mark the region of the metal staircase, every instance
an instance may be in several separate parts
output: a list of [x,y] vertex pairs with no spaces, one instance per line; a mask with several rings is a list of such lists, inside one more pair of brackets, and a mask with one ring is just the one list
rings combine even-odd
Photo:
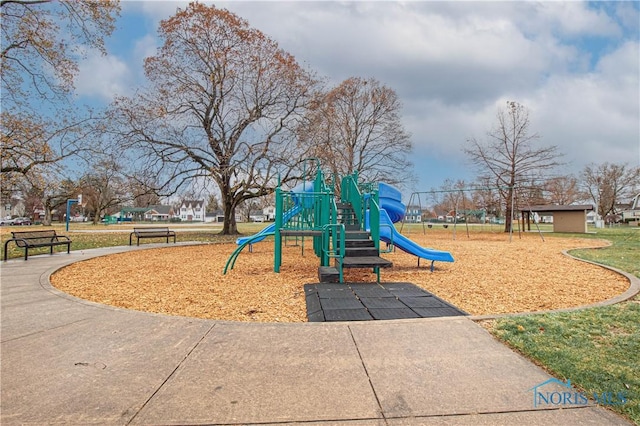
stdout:
[[351,204],[347,202],[336,203],[338,215],[337,218],[338,222],[344,226],[345,230],[344,253],[337,253],[342,255],[334,260],[334,267],[326,266],[320,266],[318,273],[320,282],[340,282],[340,261],[342,264],[342,268],[371,268],[377,275],[377,279],[379,282],[379,269],[393,266],[392,262],[382,258],[379,255],[379,251],[371,237],[370,232],[364,231],[361,223],[359,222],[358,217]]

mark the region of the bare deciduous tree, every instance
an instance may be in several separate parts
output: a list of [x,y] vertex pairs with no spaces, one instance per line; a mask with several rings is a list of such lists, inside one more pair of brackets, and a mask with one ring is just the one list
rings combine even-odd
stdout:
[[313,76],[299,65],[292,56],[278,47],[277,43],[249,25],[246,21],[226,10],[193,2],[160,24],[159,35],[163,42],[156,55],[145,59],[145,73],[150,84],[135,97],[119,99],[113,109],[113,116],[123,133],[126,147],[137,150],[140,163],[163,178],[161,189],[167,194],[175,192],[184,184],[200,180],[213,179],[219,188],[224,215],[223,234],[237,234],[235,210],[244,201],[268,194],[274,190],[278,174],[283,182],[289,179],[299,156],[294,151],[292,129],[301,115],[315,83]]
[[580,194],[578,180],[572,176],[562,176],[549,179],[545,182],[544,187],[547,203],[559,205],[567,205],[572,204],[580,200]]
[[158,186],[155,177],[148,174],[146,170],[137,170],[126,177],[127,183],[132,201],[133,207],[147,207],[153,205],[158,205],[161,203],[161,199],[154,189]]
[[500,198],[500,194],[499,192],[493,183],[493,179],[485,178],[478,182],[479,185],[474,189],[472,195],[475,205],[479,208],[484,209],[487,214],[497,217],[502,216],[503,208]]
[[81,115],[72,108],[69,99],[74,89],[74,80],[78,72],[78,62],[90,48],[105,54],[104,39],[115,29],[115,20],[120,10],[119,2],[115,0],[91,1],[87,0],[69,1],[35,0],[0,0],[2,46],[0,51],[2,112],[1,127],[1,143],[2,159],[1,170],[3,197],[7,196],[5,188],[16,188],[19,181],[25,179],[34,183],[64,160],[78,154],[88,148],[84,140],[88,131],[85,126],[95,118],[83,111]]
[[512,220],[515,204],[514,192],[517,186],[540,176],[561,164],[558,160],[560,156],[556,146],[542,147],[534,146],[540,136],[536,133],[531,133],[530,126],[529,112],[524,106],[516,102],[508,101],[506,110],[500,109],[497,115],[497,126],[487,133],[487,139],[481,141],[474,138],[469,139],[464,151],[470,160],[479,170],[481,179],[492,180],[499,189],[506,213],[505,232],[510,232],[512,228]]
[[119,1],[115,0],[90,1],[86,0],[59,1],[47,0],[0,0],[0,8],[2,19],[2,49],[0,54],[1,62],[3,94],[3,103],[7,101],[17,105],[23,105],[33,101],[58,100],[72,92],[74,79],[78,72],[78,59],[86,55],[87,48],[95,49],[105,55],[104,38],[111,34],[115,27],[115,21],[120,11]]
[[606,162],[599,164],[590,164],[585,167],[581,173],[582,181],[582,187],[586,198],[591,199],[597,207],[597,213],[603,218],[612,213],[616,214],[615,207],[616,203],[621,202],[637,193],[640,189],[640,167],[634,167],[627,164],[614,164]]
[[388,183],[403,186],[413,178],[411,163],[408,158],[412,148],[410,136],[404,129],[400,120],[401,104],[395,91],[376,80],[351,77],[327,92],[318,95],[310,108],[303,125],[299,129],[298,134],[300,142],[308,151],[309,155],[320,159],[323,167],[327,167],[336,175],[343,176],[356,172],[366,181],[384,181]]
[[83,198],[83,203],[86,204],[86,211],[91,213],[93,217],[93,223],[97,224],[103,214],[111,209],[131,200],[131,195],[129,186],[125,177],[122,173],[121,167],[114,159],[103,159],[96,162],[93,166],[91,171],[81,178],[80,182]]

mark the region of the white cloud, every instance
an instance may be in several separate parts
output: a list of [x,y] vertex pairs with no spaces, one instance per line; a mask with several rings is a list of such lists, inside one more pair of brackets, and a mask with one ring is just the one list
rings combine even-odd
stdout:
[[631,31],[637,33],[640,28],[640,9],[634,6],[634,2],[616,2],[612,3],[615,7],[615,13],[616,17],[621,23],[622,27],[626,30]]
[[575,168],[579,168],[591,162],[609,161],[619,163],[629,162],[640,166],[640,112],[639,45],[634,42],[628,42],[615,51],[601,59],[594,72],[581,75],[562,75],[550,79],[546,85],[536,92],[532,100],[532,106],[539,120],[537,124],[546,141],[559,146],[575,164]]
[[138,85],[143,86],[145,81],[144,68],[144,59],[153,56],[157,55],[158,42],[159,42],[158,38],[151,34],[147,34],[133,43],[132,56],[131,62],[134,64],[134,78]]
[[536,2],[535,5],[534,23],[537,23],[539,32],[544,26],[548,30],[562,35],[569,36],[589,35],[596,36],[617,36],[621,35],[620,29],[614,20],[602,10],[591,7],[585,2],[558,1]]
[[[189,0],[178,1],[156,0],[122,0],[122,7],[123,11],[128,12],[142,13],[153,21],[158,21],[168,18],[176,13],[177,8],[184,8],[188,5]],[[210,4],[212,2],[205,2],[202,3]]]
[[[407,130],[413,134],[416,163],[428,163],[443,170],[453,170],[454,174],[437,178],[458,177],[467,171],[461,148],[469,137],[482,138],[495,123],[496,111],[507,99],[521,102],[530,109],[533,129],[542,136],[541,143],[558,146],[573,163],[566,171],[576,171],[589,161],[640,161],[639,99],[638,6],[629,3],[535,2],[310,2],[293,1],[241,2],[215,2],[215,6],[229,9],[272,38],[301,62],[335,85],[350,76],[373,77],[397,91],[404,106],[403,119]],[[126,2],[127,7],[133,8],[154,23],[154,32],[135,43],[136,56],[140,57],[155,53],[155,30],[159,21],[173,15],[178,7],[185,7],[187,2]],[[591,39],[602,44],[600,52],[588,50]]]
[[130,88],[128,83],[131,73],[128,65],[118,57],[113,55],[102,56],[98,51],[93,51],[88,53],[87,58],[79,63],[79,73],[76,80],[76,92],[81,96],[99,97],[108,102],[112,100],[115,95],[125,94]]
[[144,58],[152,56],[157,53],[158,43],[158,39],[154,35],[148,34],[142,38],[135,41],[133,49],[133,57],[142,61]]

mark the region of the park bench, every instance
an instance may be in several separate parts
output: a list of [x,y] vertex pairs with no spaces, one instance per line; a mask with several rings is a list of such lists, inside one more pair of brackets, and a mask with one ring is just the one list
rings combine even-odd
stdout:
[[141,228],[134,228],[133,232],[130,235],[130,245],[132,245],[132,239],[135,234],[137,241],[137,245],[140,246],[140,239],[145,238],[166,238],[166,242],[169,243],[169,238],[173,236],[173,242],[176,243],[176,233],[167,227],[145,227]]
[[25,248],[25,260],[28,260],[28,252],[30,248],[50,247],[50,254],[53,254],[53,250],[54,246],[65,245],[67,246],[67,253],[70,253],[70,246],[72,242],[67,236],[57,234],[55,230],[34,230],[32,231],[21,231],[11,232],[12,238],[6,241],[4,247],[4,261],[7,261],[7,250],[9,242],[14,242],[18,248]]

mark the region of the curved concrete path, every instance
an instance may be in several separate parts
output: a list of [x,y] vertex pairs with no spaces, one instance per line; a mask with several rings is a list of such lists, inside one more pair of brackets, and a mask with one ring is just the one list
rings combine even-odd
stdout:
[[[544,371],[495,340],[487,332],[468,318],[453,318],[342,323],[268,324],[226,322],[152,314],[114,308],[76,299],[51,288],[48,276],[61,266],[100,255],[138,249],[121,247],[31,257],[28,261],[12,260],[1,265],[1,424],[188,424],[421,425],[572,424],[595,425],[629,425],[627,421],[606,409],[591,405],[572,407],[535,405],[532,388],[552,378]],[[567,388],[550,382],[538,390],[566,392]],[[139,249],[164,245],[147,244]]]

